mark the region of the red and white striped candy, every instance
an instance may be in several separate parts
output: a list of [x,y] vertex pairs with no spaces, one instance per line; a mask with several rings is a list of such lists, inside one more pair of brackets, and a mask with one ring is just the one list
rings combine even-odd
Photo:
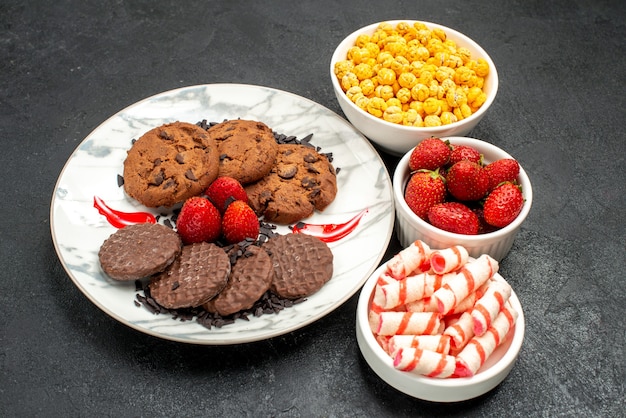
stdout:
[[491,280],[487,282],[487,288],[483,296],[475,303],[474,307],[471,311],[471,315],[474,321],[474,334],[477,336],[483,335],[500,312],[511,295],[511,287],[508,283],[500,281]]
[[451,344],[451,349],[450,354],[456,355],[463,349],[470,339],[474,337],[473,324],[474,324],[473,319],[468,312],[464,312],[456,321],[449,321],[443,333],[443,334],[451,337],[450,346]]
[[454,373],[456,376],[463,377],[473,376],[484,363],[485,361],[504,340],[508,333],[513,327],[519,314],[507,302],[494,321],[489,329],[481,336],[475,336],[468,342],[460,353],[456,357],[456,369]]
[[432,297],[436,299],[439,312],[443,314],[450,312],[465,298],[481,286],[497,272],[499,266],[497,261],[488,255],[484,254],[477,259],[466,263],[462,269],[448,282],[442,285],[442,287],[435,292]]
[[444,354],[449,354],[450,348],[450,341],[451,337],[447,335],[393,335],[387,342],[387,351],[393,358],[393,354],[400,348],[419,348],[423,350],[427,350],[437,352]]
[[455,357],[429,350],[423,350],[419,348],[400,348],[396,353],[394,359],[394,367],[399,370],[422,375],[429,377],[442,378],[450,377],[455,372]]
[[385,311],[379,313],[376,318],[372,318],[374,322],[370,321],[370,326],[373,326],[373,332],[378,335],[433,335],[439,333],[442,323],[440,313],[420,312],[405,312]]
[[468,251],[463,246],[458,245],[447,248],[433,251],[430,256],[430,266],[433,271],[438,274],[443,274],[460,268],[465,265],[469,257]]
[[401,251],[388,261],[386,267],[387,273],[396,279],[400,280],[411,274],[427,271],[430,267],[429,258],[431,251],[430,247],[425,243],[419,240],[416,240],[409,246]]

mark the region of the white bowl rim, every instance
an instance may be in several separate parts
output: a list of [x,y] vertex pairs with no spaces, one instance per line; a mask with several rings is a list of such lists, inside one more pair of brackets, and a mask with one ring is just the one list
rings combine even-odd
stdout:
[[[519,228],[528,215],[532,205],[533,194],[530,179],[520,163],[519,183],[522,187],[522,191],[525,201],[520,213],[514,221],[508,225],[495,231],[483,234],[473,235],[467,235],[450,232],[438,228],[430,224],[413,213],[404,199],[404,189],[405,185],[402,181],[405,174],[401,172],[404,167],[408,168],[408,163],[413,147],[401,158],[396,167],[393,177],[393,191],[396,201],[396,206],[401,208],[402,211],[410,216],[413,221],[418,223],[430,233],[434,233],[452,240],[461,240],[469,245],[474,243],[477,244],[488,238],[495,239],[505,236]],[[480,153],[480,148],[491,148],[492,151],[503,154],[504,158],[515,158],[508,153],[495,145],[480,139],[469,137],[459,137],[452,136],[440,138],[443,140],[449,140],[451,144],[464,145],[475,145]]]
[[[336,92],[340,92],[345,99],[345,103],[370,121],[378,121],[390,127],[395,127],[401,131],[412,132],[426,131],[431,133],[436,136],[439,133],[450,129],[451,127],[466,123],[470,123],[483,115],[495,100],[499,86],[499,79],[497,70],[493,61],[489,55],[481,46],[468,36],[456,30],[440,24],[425,21],[415,20],[388,20],[382,21],[365,26],[353,32],[342,40],[333,53],[330,63],[330,73],[333,86]],[[489,93],[485,102],[478,110],[467,118],[450,124],[432,127],[418,127],[402,125],[390,122],[372,115],[360,108],[354,103],[348,99],[340,85],[337,77],[334,73],[334,64],[342,59],[339,58],[339,50],[348,43],[353,43],[357,36],[361,34],[374,31],[376,27],[382,23],[396,24],[401,22],[411,23],[418,22],[425,24],[430,28],[438,28],[443,29],[446,33],[447,38],[451,33],[455,41],[462,39],[464,43],[471,44],[473,48],[480,52],[482,58],[488,62],[490,70],[489,76],[492,80],[493,86]]]
[[[389,368],[389,373],[401,379],[409,379],[417,384],[439,389],[449,389],[462,388],[470,386],[478,386],[497,379],[499,375],[514,365],[521,350],[525,334],[525,318],[521,304],[513,288],[509,301],[518,314],[517,319],[511,334],[508,334],[508,339],[503,344],[511,344],[498,361],[485,370],[481,367],[475,375],[471,377],[439,378],[428,377],[401,371],[394,368],[392,359],[377,342],[370,328],[368,320],[368,312],[371,299],[378,277],[385,266],[386,261],[366,281],[359,296],[357,307],[356,322],[366,343],[376,357]],[[450,396],[451,402],[469,399],[469,397],[458,397]],[[496,273],[493,277],[497,280],[506,281],[500,274]],[[477,396],[490,390],[496,385],[484,386],[486,391],[476,395]],[[393,383],[379,375],[385,381],[395,387]],[[496,384],[507,376],[501,376]],[[409,394],[419,399],[419,395]]]

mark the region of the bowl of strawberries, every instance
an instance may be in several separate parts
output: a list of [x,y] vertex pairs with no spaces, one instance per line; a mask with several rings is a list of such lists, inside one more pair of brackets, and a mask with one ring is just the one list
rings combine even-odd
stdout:
[[522,224],[528,215],[532,204],[532,187],[528,176],[515,158],[495,145],[478,139],[466,137],[432,137],[424,139],[402,157],[393,176],[393,189],[396,211],[396,231],[401,245],[406,246],[417,240],[422,240],[433,248],[445,248],[455,245],[463,245],[473,257],[486,253],[498,261],[507,255]]

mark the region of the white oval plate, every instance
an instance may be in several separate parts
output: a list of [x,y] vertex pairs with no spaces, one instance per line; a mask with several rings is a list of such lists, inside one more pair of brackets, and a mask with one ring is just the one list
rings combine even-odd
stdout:
[[[97,306],[116,320],[144,333],[169,340],[196,344],[221,345],[251,342],[278,336],[301,328],[330,313],[353,295],[377,267],[390,241],[394,220],[394,210],[390,177],[380,157],[368,141],[346,121],[330,110],[308,99],[286,92],[266,87],[237,84],[211,84],[186,87],[158,94],[131,105],[108,119],[87,136],[68,159],[57,181],[51,203],[51,231],[56,251],[67,273],[79,289]],[[313,133],[312,144],[333,155],[333,165],[340,170],[337,177],[338,191],[335,201],[323,211],[307,219],[308,223],[329,224],[346,222],[364,209],[369,211],[350,235],[329,245],[334,255],[334,273],[332,279],[319,291],[304,302],[274,314],[255,317],[218,328],[207,329],[194,320],[182,322],[164,314],[154,315],[144,307],[135,305],[136,292],[135,284],[112,281],[101,270],[97,255],[102,242],[116,230],[93,206],[94,196],[98,196],[114,209],[124,211],[147,211],[157,215],[159,211],[146,208],[126,196],[116,177],[122,174],[123,162],[133,139],[159,125],[178,120],[193,123],[203,120],[214,122],[237,118],[262,121],[277,132],[302,138]],[[288,227],[278,227],[278,233],[289,233]]]

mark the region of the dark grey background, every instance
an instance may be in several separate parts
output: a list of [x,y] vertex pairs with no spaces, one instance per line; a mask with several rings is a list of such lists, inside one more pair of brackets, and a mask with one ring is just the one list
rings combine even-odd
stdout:
[[[2,166],[0,308],[0,416],[232,416],[303,417],[384,416],[618,416],[624,414],[626,316],[624,154],[626,8],[622,0],[494,1],[279,1],[15,1],[0,1],[0,128]],[[73,285],[57,258],[51,239],[49,220],[50,201],[56,179],[71,152],[101,122],[128,105],[162,91],[197,84],[231,82],[269,86],[304,96],[342,114],[332,91],[328,72],[331,53],[343,37],[364,25],[390,19],[416,19],[448,25],[472,37],[491,54],[500,75],[500,90],[491,110],[471,135],[498,144],[518,159],[532,178],[535,201],[510,254],[501,264],[501,274],[512,283],[524,307],[527,323],[526,338],[516,366],[500,386],[478,399],[451,405],[429,403],[407,397],[388,386],[372,372],[359,353],[354,330],[356,295],[330,315],[305,329],[267,341],[232,347],[195,346],[163,341],[134,331],[103,313]],[[398,242],[393,239],[385,258],[399,251]],[[385,155],[391,174],[397,160]]]

